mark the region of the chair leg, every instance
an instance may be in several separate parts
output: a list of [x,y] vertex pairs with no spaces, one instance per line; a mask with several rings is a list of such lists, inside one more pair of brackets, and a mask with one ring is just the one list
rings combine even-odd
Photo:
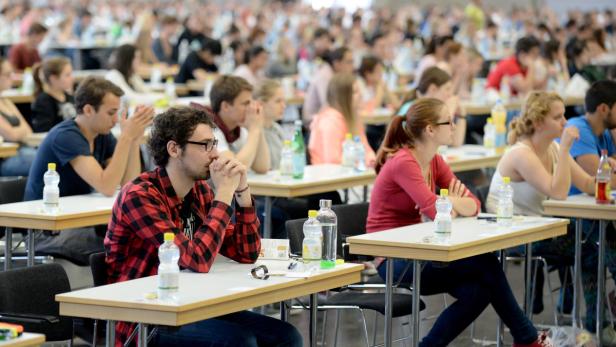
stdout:
[[379,315],[375,312],[374,318],[373,329],[373,338],[372,345],[376,345],[377,328],[377,324]]
[[370,347],[370,344],[368,334],[366,321],[365,314],[364,310],[360,309],[360,311],[362,318],[363,327],[364,331],[364,335],[366,344],[367,347]]
[[325,310],[323,313],[323,318],[322,323],[323,321],[322,328],[321,341],[321,345],[325,345],[326,333],[327,324],[328,312],[330,310]]
[[[334,340],[334,344],[333,342],[334,347],[337,347],[338,338],[340,321],[341,317],[341,310],[336,310],[336,319],[335,323]],[[321,345],[325,345],[324,343]]]

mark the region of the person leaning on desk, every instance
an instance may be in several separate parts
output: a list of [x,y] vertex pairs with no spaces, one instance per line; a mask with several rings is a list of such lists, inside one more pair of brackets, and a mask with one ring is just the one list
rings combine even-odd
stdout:
[[[218,154],[213,121],[204,111],[191,108],[172,108],[155,119],[149,143],[150,150],[158,168],[143,173],[132,182],[124,186],[114,205],[105,241],[109,282],[119,282],[157,274],[159,262],[157,255],[158,248],[163,241],[163,232],[172,232],[176,235],[174,243],[180,248],[180,268],[203,273],[208,273],[218,253],[242,263],[255,263],[260,249],[259,225],[247,180],[246,167],[231,156]],[[302,338],[297,329],[288,323],[248,311],[242,311],[174,328],[160,327],[152,340],[153,345],[172,346],[302,346]],[[134,328],[134,324],[122,322],[116,326],[116,345],[121,346]],[[216,192],[205,182],[210,177]],[[234,196],[237,206],[231,206]]]

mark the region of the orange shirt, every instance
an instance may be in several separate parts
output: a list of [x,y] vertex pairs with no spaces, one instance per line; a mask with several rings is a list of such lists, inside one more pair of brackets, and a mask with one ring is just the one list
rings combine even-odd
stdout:
[[[342,145],[349,130],[343,115],[338,111],[331,107],[326,107],[316,114],[311,123],[310,130],[311,130],[308,147],[312,164],[319,164],[328,163],[341,164],[342,160]],[[368,142],[365,133],[363,125],[361,125],[361,132],[359,135],[365,151],[365,161],[367,166],[373,167],[375,163],[375,154]]]

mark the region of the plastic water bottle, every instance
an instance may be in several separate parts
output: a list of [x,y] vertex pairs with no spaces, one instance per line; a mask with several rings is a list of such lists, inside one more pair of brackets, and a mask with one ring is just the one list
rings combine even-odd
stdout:
[[153,85],[158,85],[161,83],[162,79],[162,72],[160,68],[156,66],[152,68],[150,74],[150,83]]
[[22,87],[21,89],[23,94],[32,94],[34,91],[34,81],[31,68],[26,68],[23,73],[23,78]]
[[448,197],[448,189],[440,189],[440,195],[437,199],[435,204],[436,210],[436,215],[434,220],[435,228],[435,234],[440,237],[447,237],[451,234],[452,224],[452,218],[451,214],[452,208],[452,204]]
[[346,133],[345,140],[342,145],[342,166],[352,168],[355,166],[355,145],[351,133]]
[[291,140],[285,140],[283,144],[279,166],[280,174],[283,176],[293,176],[293,151],[291,147]]
[[331,208],[332,200],[320,199],[320,208],[318,212],[317,218],[320,223],[323,237],[323,251],[321,263],[321,269],[330,269],[335,267],[337,252],[337,217]]
[[611,197],[611,175],[612,169],[609,163],[608,159],[607,150],[603,149],[601,151],[601,155],[596,177],[596,185],[595,196],[597,204],[606,204],[610,203]]
[[362,172],[366,170],[365,155],[365,150],[363,145],[359,136],[355,136],[354,140],[355,146],[355,170],[359,172]]
[[46,213],[57,214],[59,210],[59,187],[60,177],[56,169],[56,163],[48,163],[48,169],[45,173],[43,178],[44,182],[43,195],[43,200],[44,208]]
[[323,240],[321,223],[317,219],[317,210],[309,210],[308,215],[309,218],[304,222],[303,227],[304,238],[302,244],[302,257],[305,264],[309,270],[318,269],[320,263],[323,255],[322,248],[322,240]]
[[504,102],[508,102],[510,100],[511,96],[511,88],[509,83],[509,79],[506,75],[501,79],[500,88],[500,94],[501,98]]
[[510,183],[510,177],[502,177],[502,182],[499,187],[497,207],[497,222],[499,226],[511,226],[513,217],[513,189]]
[[180,255],[179,248],[174,243],[175,234],[170,232],[164,234],[164,243],[159,246],[158,255],[160,262],[158,269],[158,299],[162,301],[176,301],[178,297],[180,269],[179,270],[178,262]]
[[484,128],[483,144],[485,148],[491,149],[495,148],[495,127],[493,123],[492,117],[488,117],[486,121]]
[[498,153],[503,153],[506,146],[506,121],[507,113],[506,109],[501,100],[497,100],[491,111],[491,117],[494,125],[495,131],[494,145]]
[[176,89],[174,81],[172,77],[168,77],[166,80],[165,85],[164,92],[165,90],[165,95],[169,101],[175,100],[177,96],[176,91]]
[[303,136],[302,131],[302,124],[301,120],[295,120],[295,131],[291,145],[293,153],[293,172],[292,177],[296,179],[303,179],[304,173],[306,162],[305,145]]

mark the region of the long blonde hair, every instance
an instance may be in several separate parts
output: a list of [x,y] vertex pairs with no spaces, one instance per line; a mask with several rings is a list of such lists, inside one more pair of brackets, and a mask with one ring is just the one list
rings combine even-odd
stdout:
[[357,133],[355,115],[355,109],[353,103],[353,88],[355,81],[355,77],[351,74],[344,73],[334,74],[329,83],[327,90],[327,101],[329,105],[340,112],[344,117],[350,132],[354,135],[359,135]]
[[520,116],[512,120],[509,126],[508,143],[513,145],[520,137],[533,135],[535,131],[535,124],[539,122],[543,122],[548,115],[550,111],[551,104],[556,101],[563,102],[563,100],[557,93],[540,91],[534,91],[529,93],[523,106]]

